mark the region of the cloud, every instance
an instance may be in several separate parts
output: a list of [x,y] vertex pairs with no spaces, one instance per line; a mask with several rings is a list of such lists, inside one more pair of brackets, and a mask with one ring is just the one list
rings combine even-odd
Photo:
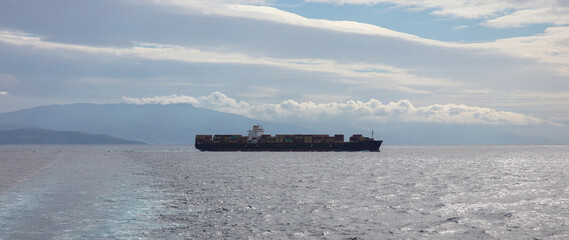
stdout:
[[284,68],[299,71],[304,71],[331,74],[353,80],[341,80],[348,84],[367,84],[372,88],[395,89],[403,91],[418,93],[429,93],[428,91],[416,89],[417,87],[434,86],[456,86],[457,84],[447,79],[426,77],[411,74],[407,70],[387,65],[368,63],[339,63],[333,60],[305,58],[287,58],[255,57],[239,53],[225,53],[208,51],[176,45],[143,43],[136,43],[134,47],[128,48],[95,47],[82,45],[50,42],[44,41],[39,37],[19,32],[0,31],[0,42],[22,47],[29,47],[39,50],[68,51],[90,54],[98,54],[130,58],[138,58],[150,60],[167,60],[194,63],[231,64],[244,65],[261,65]]
[[483,48],[514,56],[537,59],[541,62],[551,64],[553,65],[553,69],[559,73],[569,76],[569,27],[551,27],[546,29],[543,34],[532,36],[501,39],[492,42],[482,43],[477,43],[467,44],[471,47]]
[[[565,75],[569,75],[569,62],[565,53],[569,50],[569,45],[564,43],[569,39],[569,35],[564,31],[559,30],[568,27],[553,27],[546,29],[545,33],[523,38],[510,38],[497,40],[493,42],[485,42],[472,44],[440,41],[423,38],[413,35],[399,32],[369,24],[350,21],[336,21],[307,18],[268,6],[256,6],[240,4],[224,4],[220,2],[204,4],[195,4],[199,1],[162,0],[156,3],[165,6],[174,6],[178,9],[185,9],[190,12],[197,11],[203,14],[212,14],[233,17],[246,18],[312,28],[328,30],[339,32],[394,38],[411,43],[418,43],[424,46],[441,47],[449,49],[477,51],[481,54],[491,55],[497,52],[511,56],[535,59],[545,63],[555,63],[554,70]],[[557,1],[510,0],[494,1],[477,0],[473,1],[380,0],[314,0],[312,1],[340,4],[369,4],[390,3],[405,7],[416,7],[424,9],[435,9],[432,14],[443,15],[473,19],[482,18],[486,20],[484,25],[497,28],[518,27],[534,23],[553,23],[559,25],[569,24],[569,7]],[[409,89],[409,92],[426,92],[422,90],[407,87],[400,90]],[[502,42],[514,43],[511,45],[501,45]],[[458,26],[455,30],[463,28],[465,26]],[[528,54],[527,49],[531,49],[532,54]],[[549,41],[553,38],[561,41]]]
[[[170,60],[197,63],[259,64],[281,67],[298,70],[328,73],[351,78],[367,78],[376,83],[376,79],[397,79],[399,85],[392,88],[407,89],[411,92],[429,92],[411,87],[427,83],[432,86],[447,85],[451,82],[447,79],[427,78],[410,74],[408,70],[379,63],[339,63],[333,60],[308,58],[304,59],[286,58],[254,57],[239,53],[207,51],[199,48],[168,44],[144,43],[136,43],[134,48],[120,48],[100,47],[44,41],[38,36],[23,32],[0,30],[0,42],[18,46],[29,46],[39,50],[56,50],[77,51],[93,54],[102,54],[158,60]],[[424,49],[430,46],[437,46],[452,50],[476,51],[475,54],[506,54],[510,56],[535,59],[545,63],[555,63],[554,70],[565,75],[569,75],[569,54],[569,45],[565,44],[569,38],[567,27],[554,27],[546,29],[544,33],[526,37],[500,39],[492,42],[472,43],[455,43],[432,40],[390,30],[373,25],[348,21],[335,21],[307,18],[271,7],[236,4],[224,4],[219,1],[212,2],[194,1],[162,0],[154,3],[167,6],[175,6],[179,9],[193,9],[208,14],[216,14],[233,17],[243,17],[307,27],[319,28],[341,32],[391,37],[423,44]],[[356,1],[352,3],[374,3],[374,1]],[[418,1],[416,4],[430,5]],[[378,71],[367,71],[370,69],[378,69]],[[382,82],[379,86],[388,86]],[[529,5],[524,2],[520,6]]]
[[[67,61],[74,58],[89,60],[89,64],[66,65],[70,70],[57,73],[40,69],[34,71],[36,76],[27,76],[22,72],[12,72],[9,66],[1,70],[16,75],[28,84],[44,74],[52,79],[49,85],[45,79],[40,83],[62,89],[53,82],[60,81],[62,75],[94,63],[109,61],[118,63],[112,67],[127,69],[117,75],[107,68],[105,73],[91,69],[75,73],[70,79],[108,79],[112,83],[123,77],[142,83],[145,74],[151,72],[151,78],[162,79],[158,81],[146,80],[145,84],[137,84],[140,89],[146,88],[142,96],[161,95],[175,92],[170,89],[155,90],[155,84],[208,82],[214,84],[235,84],[234,89],[215,87],[205,89],[184,91],[190,94],[205,94],[217,89],[234,96],[263,97],[248,86],[266,86],[282,89],[288,96],[318,94],[347,95],[365,98],[380,96],[384,99],[415,99],[413,103],[426,102],[458,102],[481,105],[488,99],[475,92],[469,95],[474,101],[465,102],[457,92],[465,88],[476,90],[482,88],[494,88],[499,94],[487,94],[496,99],[505,95],[514,99],[495,101],[502,105],[511,103],[528,104],[534,101],[515,102],[516,94],[530,89],[544,91],[544,95],[566,89],[566,84],[557,73],[569,75],[568,44],[564,44],[569,38],[563,27],[549,28],[542,34],[527,37],[504,39],[491,42],[469,44],[434,41],[368,24],[346,21],[334,21],[307,18],[268,6],[269,1],[217,1],[166,0],[154,2],[160,6],[151,6],[157,12],[152,16],[164,16],[159,23],[142,22],[153,31],[123,30],[124,23],[111,26],[102,31],[102,38],[124,33],[112,41],[102,42],[98,39],[93,42],[57,37],[58,32],[37,30],[36,32],[0,31],[0,45],[9,51],[17,53],[22,63],[28,58],[49,56],[46,61],[66,64],[85,61]],[[105,90],[108,98],[125,95],[132,87],[130,83],[112,86],[117,95],[111,95]],[[125,75],[129,68],[126,58],[149,64]],[[170,38],[149,38],[137,32],[171,33]],[[302,84],[303,88],[296,92],[287,80]],[[15,24],[11,29],[30,29]],[[263,92],[266,97],[279,92]],[[173,37],[184,29],[187,34]],[[63,94],[77,92],[58,90]],[[196,25],[204,24],[202,32]],[[42,51],[46,54],[26,54]],[[551,108],[550,104],[543,104],[543,108]],[[111,87],[103,82],[100,87]],[[508,10],[502,16],[516,11]],[[181,21],[167,21],[163,19],[176,19]],[[211,32],[224,32],[221,36]],[[456,94],[449,101],[450,94]],[[333,100],[339,102],[347,98]],[[296,100],[311,99],[304,97]],[[521,1],[520,6],[528,2]],[[11,61],[7,54],[6,61]],[[260,4],[254,6],[244,4]]]
[[180,103],[188,103],[198,107],[202,107],[212,109],[217,111],[240,114],[245,115],[242,111],[246,109],[250,109],[252,107],[248,103],[241,101],[236,101],[235,99],[229,98],[225,95],[219,92],[214,92],[207,96],[196,97],[177,95],[162,96],[139,98],[123,97],[123,101],[129,104],[143,105],[144,104],[159,104],[164,105]]
[[391,37],[398,38],[403,40],[433,45],[447,45],[452,44],[430,39],[421,38],[412,34],[408,34],[369,24],[351,21],[336,21],[321,19],[314,19],[303,17],[299,15],[268,6],[264,6],[240,4],[229,4],[219,1],[211,2],[195,0],[160,0],[153,3],[164,6],[174,7],[175,11],[182,11],[185,9],[189,14],[193,14],[197,11],[203,14],[254,19],[259,20],[291,25],[329,30],[340,32]]
[[544,0],[540,1],[530,0],[499,0],[495,1],[481,0],[459,1],[437,0],[305,0],[308,2],[314,2],[338,4],[359,4],[372,5],[384,3],[391,4],[416,10],[431,10],[433,15],[457,17],[468,19],[488,19],[484,25],[497,28],[516,27],[521,27],[530,24],[538,24],[545,23],[557,25],[562,25],[569,24],[569,7],[564,1],[552,0]]
[[9,95],[9,93],[5,91],[0,91],[0,96],[7,95]]
[[569,24],[569,8],[563,7],[545,7],[543,8],[529,9],[525,9],[514,12],[512,14],[506,15],[489,20],[484,23],[484,25],[495,28],[523,27],[530,24],[545,24],[552,23],[556,25],[564,25]]
[[512,112],[494,110],[496,109],[456,104],[437,104],[421,107],[417,107],[407,100],[402,100],[385,104],[373,98],[366,102],[351,100],[339,103],[335,102],[317,104],[313,102],[300,102],[289,100],[275,104],[269,103],[251,104],[243,101],[239,101],[229,97],[220,92],[214,92],[207,96],[194,97],[175,95],[146,98],[137,98],[123,97],[123,101],[130,104],[159,104],[190,103],[197,107],[201,107],[223,112],[238,114],[257,119],[282,121],[289,120],[302,120],[309,121],[329,117],[354,119],[360,121],[374,121],[385,122],[396,121],[464,124],[496,124],[517,125],[540,124],[545,122],[541,119]]
[[482,0],[462,1],[434,0],[305,0],[308,2],[312,2],[329,3],[343,5],[345,4],[360,5],[392,4],[402,7],[406,7],[415,10],[421,10],[436,9],[438,10],[433,10],[433,14],[440,15],[448,15],[471,19],[484,17],[492,15],[499,10],[509,6],[507,2],[501,1],[486,1]]
[[195,105],[200,105],[200,101],[197,99],[193,97],[176,95],[174,94],[175,95],[163,96],[149,97],[141,98],[137,98],[123,97],[123,101],[129,104],[141,105],[146,104],[159,104],[164,105],[182,103],[189,103]]

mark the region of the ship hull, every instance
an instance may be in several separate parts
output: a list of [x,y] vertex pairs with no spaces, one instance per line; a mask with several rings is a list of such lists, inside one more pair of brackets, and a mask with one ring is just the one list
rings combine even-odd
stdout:
[[379,152],[379,149],[382,143],[382,140],[375,140],[371,141],[350,142],[334,143],[260,143],[256,144],[252,143],[198,143],[195,144],[196,149],[203,151],[271,151],[296,152],[327,151],[364,151]]

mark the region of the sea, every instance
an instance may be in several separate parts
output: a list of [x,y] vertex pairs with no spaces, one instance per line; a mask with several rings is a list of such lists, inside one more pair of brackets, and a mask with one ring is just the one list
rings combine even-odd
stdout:
[[569,239],[569,145],[544,146],[383,146],[380,152],[200,152],[191,146],[171,146],[149,145],[139,146],[5,145],[0,147],[0,239],[286,239]]

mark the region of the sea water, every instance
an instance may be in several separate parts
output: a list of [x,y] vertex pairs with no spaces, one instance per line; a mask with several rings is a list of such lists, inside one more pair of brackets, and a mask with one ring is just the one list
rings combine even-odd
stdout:
[[283,152],[200,152],[189,146],[0,146],[0,239],[569,239],[569,146],[383,146],[380,152],[309,152],[305,153]]

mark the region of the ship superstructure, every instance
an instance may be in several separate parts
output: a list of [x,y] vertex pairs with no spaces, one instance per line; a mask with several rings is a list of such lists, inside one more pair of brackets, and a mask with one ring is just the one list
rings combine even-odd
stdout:
[[251,143],[255,144],[259,142],[259,140],[264,134],[264,129],[259,125],[254,125],[252,130],[248,130],[248,136],[247,143]]

